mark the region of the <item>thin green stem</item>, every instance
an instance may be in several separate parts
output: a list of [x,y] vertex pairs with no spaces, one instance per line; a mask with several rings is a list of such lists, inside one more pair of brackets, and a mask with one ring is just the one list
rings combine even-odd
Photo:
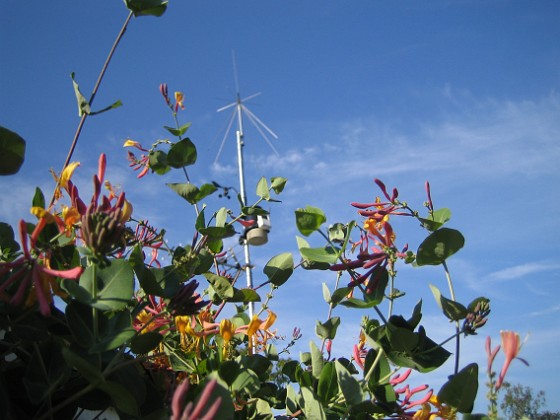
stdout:
[[[92,91],[88,104],[91,106],[94,100],[110,62],[124,34],[133,15],[133,12],[130,12],[127,17],[120,31],[115,40],[111,49],[101,70],[95,85]],[[69,164],[74,152],[83,127],[88,116],[88,114],[84,113],[81,118],[76,131],[67,156],[64,164],[62,168],[61,173]],[[55,198],[54,192],[49,205],[49,209],[54,204]],[[60,179],[58,179],[55,191],[60,187]]]
[[376,357],[370,368],[364,378],[366,386],[374,371],[376,367],[379,363],[384,353],[384,351],[380,346],[379,348]]
[[[99,338],[99,314],[98,309],[94,306],[92,306],[92,321],[93,325],[92,326],[93,330],[94,342],[97,343]],[[97,265],[93,263],[92,268],[92,291],[91,289],[92,295],[92,300],[95,301],[97,296]]]
[[394,305],[394,288],[395,276],[392,274],[390,274],[390,288],[389,299],[388,318],[392,317]]
[[[461,330],[459,321],[456,321],[456,335],[455,356],[455,360],[454,373],[457,374],[459,370],[460,352],[460,332]],[[443,267],[444,267],[445,273],[449,288],[451,300],[456,301],[455,293],[452,280],[450,274],[447,264],[446,264],[445,259],[442,263]]]

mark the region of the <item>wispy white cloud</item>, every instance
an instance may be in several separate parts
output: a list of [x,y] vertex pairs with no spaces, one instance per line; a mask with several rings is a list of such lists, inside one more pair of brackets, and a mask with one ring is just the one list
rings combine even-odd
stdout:
[[560,264],[545,262],[531,262],[510,267],[493,272],[487,277],[491,280],[496,281],[510,281],[545,271],[556,270],[560,268]]
[[554,306],[542,309],[543,310],[536,311],[529,313],[529,316],[535,317],[553,314],[560,312],[560,305],[554,305]]
[[329,124],[329,134],[324,132],[325,128],[317,127],[315,131],[309,130],[306,135],[321,138],[311,138],[304,143],[322,146],[307,149],[297,148],[265,160],[254,159],[253,163],[269,169],[289,170],[293,173],[311,175],[309,163],[329,171],[318,171],[317,177],[330,176],[329,180],[337,184],[368,177],[404,173],[449,170],[448,175],[463,178],[466,173],[475,180],[526,174],[558,174],[557,163],[560,158],[560,146],[557,141],[560,136],[560,121],[557,117],[560,111],[560,99],[554,94],[539,100],[518,102],[489,100],[477,102],[470,100],[458,111],[423,122],[415,127],[400,127],[395,123],[381,121],[374,116],[367,118],[363,117],[341,122],[334,128]]

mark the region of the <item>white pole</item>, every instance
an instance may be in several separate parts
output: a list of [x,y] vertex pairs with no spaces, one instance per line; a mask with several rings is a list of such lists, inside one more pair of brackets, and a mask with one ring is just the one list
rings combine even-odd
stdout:
[[[243,206],[247,206],[247,200],[245,188],[243,156],[243,148],[244,144],[243,139],[242,109],[240,99],[238,94],[237,102],[238,124],[238,129],[236,133],[237,141],[238,165],[240,189],[240,195]],[[245,237],[243,243],[245,259],[245,267],[247,287],[251,288],[253,287],[252,274],[252,270],[250,260],[250,253],[248,241]],[[249,302],[248,306],[250,319],[253,319],[254,307],[254,302]]]

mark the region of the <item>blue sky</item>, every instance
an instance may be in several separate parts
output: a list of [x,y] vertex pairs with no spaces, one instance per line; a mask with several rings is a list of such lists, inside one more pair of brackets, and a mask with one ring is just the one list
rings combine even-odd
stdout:
[[[420,209],[424,200],[423,183],[429,179],[436,207],[449,207],[454,215],[449,225],[463,232],[467,246],[448,261],[459,299],[466,303],[482,294],[492,301],[491,320],[478,336],[464,341],[463,363],[473,360],[485,367],[484,338],[490,334],[497,343],[500,329],[512,329],[527,337],[522,353],[532,366],[513,364],[508,379],[546,391],[550,410],[560,410],[559,360],[560,334],[560,260],[557,253],[560,161],[560,3],[553,1],[322,2],[315,1],[171,2],[165,16],[134,19],[120,45],[92,108],[99,109],[120,98],[124,107],[88,119],[74,158],[82,163],[75,180],[87,192],[100,151],[109,155],[108,177],[125,191],[135,206],[135,215],[173,232],[169,239],[172,245],[191,241],[194,214],[164,183],[182,181],[178,174],[151,175],[139,181],[128,167],[122,144],[128,137],[147,145],[167,135],[161,126],[174,124],[157,90],[161,82],[185,93],[187,110],[179,114],[181,121],[194,123],[188,133],[199,149],[199,164],[189,172],[195,184],[214,180],[224,185],[238,186],[234,136],[228,137],[219,161],[214,163],[230,114],[215,111],[236,99],[231,55],[234,49],[241,97],[263,93],[245,104],[280,137],[274,143],[278,157],[246,121],[245,164],[249,202],[259,177],[284,176],[289,180],[280,205],[271,206],[272,229],[269,245],[252,249],[255,283],[263,278],[262,267],[271,256],[287,251],[297,253],[293,210],[308,205],[323,208],[330,223],[359,219],[350,201],[371,201],[378,193],[372,179],[380,178],[389,186],[398,186],[402,198]],[[27,140],[27,159],[19,175],[0,178],[0,220],[13,222],[26,217],[35,186],[49,194],[53,187],[48,170],[62,165],[79,119],[70,77],[72,71],[87,97],[127,12],[120,0],[50,2],[4,0],[0,5],[0,124],[18,133]],[[325,320],[328,308],[322,299],[322,282],[333,288],[335,278],[328,273],[298,271],[272,301],[281,334],[290,335],[294,325],[305,331],[300,348],[307,351],[316,319]],[[441,270],[401,268],[398,280],[408,295],[398,307],[406,316],[417,299],[423,298],[428,333],[442,339],[452,332],[452,326],[442,320],[427,284],[433,283],[446,290]],[[349,355],[358,335],[360,313],[336,311],[344,319],[334,348],[338,355]],[[395,222],[399,239],[416,249],[423,233],[405,223]],[[446,372],[419,379],[437,388],[445,379]],[[211,206],[235,204],[209,199]],[[323,245],[318,237],[309,237],[313,246]],[[482,411],[486,405],[481,397],[477,406]]]

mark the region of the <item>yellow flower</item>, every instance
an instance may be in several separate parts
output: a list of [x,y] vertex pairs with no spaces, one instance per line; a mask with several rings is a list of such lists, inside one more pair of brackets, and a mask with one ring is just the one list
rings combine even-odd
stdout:
[[181,109],[185,109],[183,102],[184,100],[184,96],[182,92],[176,92],[174,93],[176,105],[175,107],[175,111],[177,111],[178,107],[181,107]]
[[78,162],[72,162],[63,169],[60,179],[60,187],[65,188],[67,187],[69,181],[75,170],[81,164]]
[[44,218],[45,218],[48,223],[54,222],[55,220],[54,215],[53,215],[45,209],[43,207],[35,206],[30,208],[30,213],[34,215],[39,219]]
[[140,143],[132,140],[130,139],[128,139],[124,142],[123,147],[136,147],[140,146]]
[[233,337],[234,333],[234,326],[231,320],[227,319],[223,319],[220,323],[220,334],[222,337],[225,343],[229,343]]
[[179,331],[182,346],[186,346],[186,336],[188,332],[189,329],[191,329],[190,324],[190,317],[186,315],[182,316],[176,316],[175,319],[175,323],[178,333]]
[[249,324],[246,333],[249,339],[248,344],[249,353],[253,354],[255,347],[264,347],[268,339],[275,337],[275,332],[270,332],[270,327],[273,325],[277,318],[276,314],[269,310],[268,311],[268,315],[266,319],[262,321],[255,315]]
[[81,218],[81,216],[78,210],[74,207],[62,206],[62,218],[67,229],[69,229],[75,224],[79,222]]
[[[451,420],[456,420],[456,410],[453,408],[440,403],[436,395],[432,395],[428,401],[422,405],[422,408],[415,413],[413,419],[426,420],[444,419]],[[432,406],[433,408],[436,411],[432,411]]]

